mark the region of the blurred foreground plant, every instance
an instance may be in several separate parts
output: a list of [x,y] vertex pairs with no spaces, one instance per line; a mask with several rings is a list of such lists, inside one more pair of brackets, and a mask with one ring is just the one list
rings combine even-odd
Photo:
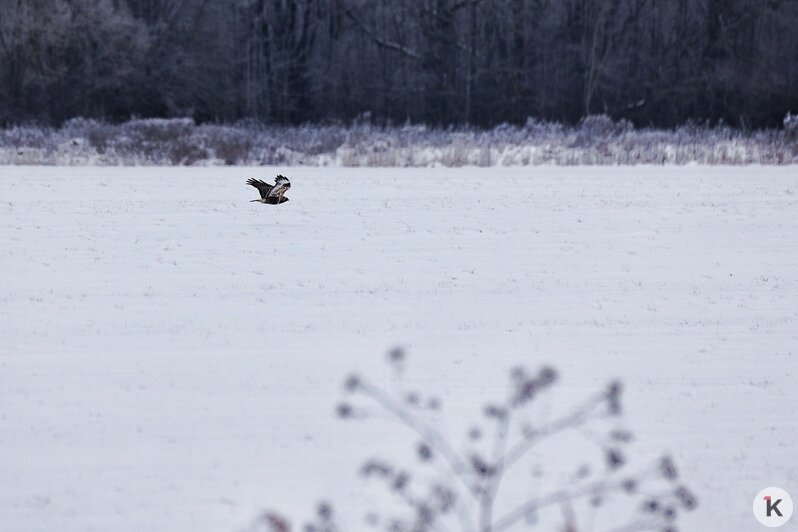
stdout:
[[[380,419],[386,413],[416,434],[412,440],[415,466],[403,467],[387,459],[369,457],[360,469],[363,478],[380,480],[405,510],[398,515],[368,514],[365,522],[372,528],[395,532],[416,532],[460,530],[467,532],[498,532],[514,529],[542,528],[571,532],[586,530],[673,532],[680,512],[693,510],[698,502],[689,489],[678,483],[678,472],[672,459],[666,455],[640,469],[627,472],[627,448],[634,435],[621,425],[622,383],[613,381],[561,415],[533,424],[526,420],[534,402],[549,394],[559,377],[552,367],[543,367],[533,372],[519,366],[510,371],[506,396],[498,402],[485,404],[482,413],[484,420],[469,428],[462,451],[429,419],[443,407],[437,397],[416,392],[391,393],[356,374],[346,377],[344,388],[347,398],[336,406],[337,417],[349,420]],[[595,448],[604,465],[598,475],[588,463],[580,463],[572,473],[566,464],[556,461],[545,465],[550,483],[557,477],[567,477],[565,484],[547,492],[539,491],[519,502],[502,503],[502,482],[511,472],[521,470],[543,441],[577,434]],[[331,507],[324,502],[318,509],[316,522],[304,525],[305,532],[331,532],[348,528],[336,528]],[[406,358],[403,350],[397,348],[388,353],[388,362],[401,378]],[[616,504],[605,528],[596,528],[597,513],[615,500]],[[286,520],[264,521],[266,531],[279,532],[291,530]],[[532,475],[539,480],[545,467],[535,462]],[[274,519],[274,514],[266,514],[265,518]]]

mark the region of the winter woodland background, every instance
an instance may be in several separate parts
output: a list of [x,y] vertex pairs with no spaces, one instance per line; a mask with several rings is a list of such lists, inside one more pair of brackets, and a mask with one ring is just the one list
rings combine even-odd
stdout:
[[588,115],[603,113],[641,125],[676,126],[690,119],[719,121],[742,127],[779,127],[787,112],[798,108],[798,2],[787,0],[400,0],[385,2],[358,0],[237,0],[218,2],[203,0],[0,0],[0,124],[36,120],[54,124],[77,116],[118,120],[139,117],[192,117],[199,122],[250,119],[287,124],[350,119],[369,111],[375,121],[492,126],[504,122],[523,124],[528,117],[571,124]]
[[[798,103],[798,4],[789,0],[401,0],[386,2],[358,0],[243,0],[212,2],[205,0],[0,0],[0,124],[8,130],[0,138],[0,163],[200,164],[480,165],[554,163],[788,163],[796,160],[795,135],[787,132]],[[134,118],[182,118],[177,122],[134,122],[126,130],[107,126]],[[303,128],[268,130],[265,126],[327,125],[315,132]],[[168,143],[169,154],[154,153],[151,145]],[[663,136],[650,129],[682,127]],[[100,122],[66,122],[79,116]],[[223,129],[210,129],[210,124],[237,124]]]

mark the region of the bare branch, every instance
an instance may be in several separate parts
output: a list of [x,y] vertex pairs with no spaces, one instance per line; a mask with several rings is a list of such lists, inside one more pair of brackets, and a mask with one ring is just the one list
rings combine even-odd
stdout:
[[471,483],[473,472],[462,457],[455,451],[444,437],[424,421],[413,414],[381,390],[366,383],[361,383],[359,388],[365,394],[377,402],[384,408],[397,416],[407,426],[416,432],[434,449],[445,459],[450,469],[469,491],[473,495],[474,487]]
[[347,16],[353,20],[367,35],[369,35],[376,44],[381,47],[398,52],[406,56],[417,60],[421,60],[421,55],[414,51],[402,45],[379,37],[376,32],[361,22],[351,9],[347,8],[346,11]]
[[530,512],[534,511],[553,504],[559,504],[565,501],[573,501],[577,500],[600,493],[605,493],[615,491],[619,491],[623,489],[622,481],[612,481],[600,480],[573,491],[563,489],[530,500],[507,513],[506,515],[494,522],[491,528],[491,532],[499,532],[509,528]]
[[605,392],[599,392],[587,400],[581,405],[576,408],[570,413],[528,434],[511,448],[503,458],[501,467],[505,469],[509,468],[521,458],[531,448],[545,438],[566,429],[576,427],[584,423],[590,419],[591,414],[595,411],[598,406],[603,404],[606,398]]

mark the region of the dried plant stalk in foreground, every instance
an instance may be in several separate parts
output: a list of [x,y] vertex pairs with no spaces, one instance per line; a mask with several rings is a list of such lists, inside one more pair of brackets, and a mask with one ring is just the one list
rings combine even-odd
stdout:
[[[363,478],[377,480],[399,501],[404,512],[374,510],[365,515],[365,523],[373,529],[394,532],[416,532],[461,530],[465,532],[497,532],[520,529],[560,530],[566,532],[605,530],[614,532],[675,531],[680,512],[693,510],[698,502],[690,490],[678,482],[678,471],[672,459],[667,455],[636,471],[627,471],[627,449],[634,435],[621,424],[623,384],[615,380],[561,415],[532,423],[528,421],[535,402],[550,394],[559,377],[552,367],[543,367],[534,372],[521,367],[511,369],[506,396],[499,402],[485,404],[479,421],[468,430],[464,445],[457,445],[431,421],[430,415],[438,415],[443,406],[437,397],[417,392],[391,393],[356,374],[348,376],[343,384],[347,398],[336,406],[336,416],[348,420],[384,419],[387,414],[407,427],[416,465],[409,467],[376,456],[366,460],[360,470]],[[536,463],[533,454],[540,444],[576,435],[588,442],[602,462],[600,467],[581,462],[573,473],[565,463]],[[538,489],[521,503],[501,504],[506,493],[500,489],[507,476],[530,470],[538,485],[554,485],[564,476],[570,480],[556,488]],[[305,525],[306,532],[330,532],[353,527],[335,527],[332,508],[326,502],[319,506],[315,522]],[[391,349],[386,359],[400,379],[407,359],[403,349]],[[613,506],[627,510],[622,513],[611,510],[599,520],[601,510]],[[280,519],[279,526],[289,526]],[[272,527],[264,530],[284,530]]]

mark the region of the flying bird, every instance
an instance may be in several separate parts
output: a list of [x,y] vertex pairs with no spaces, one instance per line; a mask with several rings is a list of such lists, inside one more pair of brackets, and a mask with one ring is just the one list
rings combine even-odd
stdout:
[[251,200],[250,202],[259,202],[265,204],[276,205],[290,200],[283,195],[290,189],[291,184],[287,177],[277,174],[274,185],[269,184],[261,180],[250,178],[246,183],[258,189],[261,197],[260,199]]

